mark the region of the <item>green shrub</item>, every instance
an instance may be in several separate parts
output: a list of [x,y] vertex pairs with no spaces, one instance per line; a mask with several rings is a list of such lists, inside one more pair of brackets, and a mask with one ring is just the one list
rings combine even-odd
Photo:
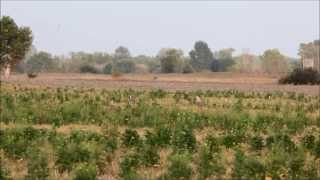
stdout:
[[96,163],[99,157],[102,152],[99,149],[95,143],[84,142],[80,143],[68,142],[64,142],[64,143],[58,146],[57,149],[57,155],[56,164],[61,172],[67,171],[71,171],[73,167],[76,163]]
[[233,169],[232,176],[234,179],[264,179],[265,177],[265,167],[256,159],[252,157],[248,157],[243,154],[242,152],[238,151],[237,151],[235,156],[234,165]]
[[165,127],[160,127],[155,129],[155,133],[153,133],[149,131],[147,131],[145,137],[147,145],[148,144],[152,146],[156,146],[163,147],[167,146],[171,144],[171,139],[172,133],[170,129]]
[[225,171],[224,167],[222,166],[218,160],[218,154],[212,154],[212,151],[207,147],[205,146],[201,148],[199,156],[198,171],[199,175],[199,179],[205,179],[213,175],[214,175],[218,176],[223,174]]
[[98,68],[97,70],[94,66],[88,65],[84,65],[80,67],[80,72],[83,73],[92,73],[96,74],[99,73]]
[[97,169],[95,164],[89,163],[80,163],[78,164],[77,164],[74,170],[74,180],[96,180],[97,178]]
[[141,164],[148,166],[151,166],[156,164],[159,163],[160,157],[157,151],[157,148],[150,146],[146,145],[144,146],[143,146],[140,152],[141,154]]
[[134,153],[135,154],[129,154],[123,157],[120,162],[120,174],[118,175],[124,179],[129,179],[127,180],[133,179],[137,179],[138,176],[136,172],[136,168],[141,164],[141,161],[139,155]]
[[210,135],[208,136],[207,136],[205,140],[205,144],[208,149],[210,152],[211,153],[216,153],[220,152],[220,144],[218,139]]
[[125,147],[129,147],[140,146],[141,144],[141,142],[140,137],[136,130],[126,129],[124,133],[121,138],[123,145],[127,146]]
[[298,151],[296,152],[290,156],[290,158],[288,162],[288,170],[289,179],[302,179],[304,176],[304,171],[303,166],[304,168],[304,163],[305,159],[303,151]]
[[29,157],[27,166],[28,168],[28,173],[26,177],[27,180],[32,180],[37,179],[41,180],[48,179],[49,177],[49,169],[48,165],[47,154],[44,153],[38,150],[32,150],[28,152]]
[[281,84],[292,84],[296,85],[307,84],[320,84],[320,73],[315,70],[311,69],[313,68],[304,69],[296,68],[292,73],[287,76],[280,79],[279,82]]
[[11,179],[9,178],[9,174],[8,170],[3,167],[3,165],[0,165],[0,180],[7,180]]
[[251,138],[250,141],[250,145],[253,150],[260,150],[262,149],[264,145],[263,138],[259,136],[255,136]]
[[190,154],[186,153],[182,153],[184,154],[175,154],[173,155],[169,158],[170,164],[168,168],[168,172],[167,177],[168,175],[169,179],[191,179],[192,173],[193,173],[192,169],[190,165],[191,158]]
[[175,130],[173,135],[172,144],[176,150],[187,150],[192,152],[196,150],[196,139],[193,133],[192,129],[184,127],[180,127]]
[[302,143],[304,147],[310,150],[312,150],[314,148],[315,144],[315,136],[311,135],[305,135],[302,139]]
[[103,71],[104,74],[112,74],[112,64],[108,64],[104,66]]
[[320,158],[320,138],[319,138],[315,145],[314,150],[313,149],[314,152],[314,156],[315,154],[316,158]]

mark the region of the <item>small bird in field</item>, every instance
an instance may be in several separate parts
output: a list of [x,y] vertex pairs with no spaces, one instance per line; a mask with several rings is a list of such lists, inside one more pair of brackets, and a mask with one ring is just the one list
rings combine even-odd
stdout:
[[155,76],[154,75],[153,80],[157,80],[158,78],[159,77]]

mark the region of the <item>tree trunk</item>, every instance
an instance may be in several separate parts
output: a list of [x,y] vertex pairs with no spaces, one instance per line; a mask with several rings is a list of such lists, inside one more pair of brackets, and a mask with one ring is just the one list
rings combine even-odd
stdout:
[[7,65],[5,65],[4,70],[4,75],[5,79],[8,79],[10,77],[11,69],[11,65],[9,64]]

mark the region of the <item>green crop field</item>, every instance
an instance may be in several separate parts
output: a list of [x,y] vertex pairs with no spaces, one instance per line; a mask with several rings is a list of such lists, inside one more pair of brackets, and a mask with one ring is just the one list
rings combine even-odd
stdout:
[[28,87],[3,83],[1,89],[1,110],[0,153],[2,164],[0,174],[0,179],[77,179],[81,180],[104,179],[241,179],[320,179],[320,131],[319,96],[294,93],[274,92],[207,91],[179,91],[169,92],[162,90],[115,90],[64,87]]

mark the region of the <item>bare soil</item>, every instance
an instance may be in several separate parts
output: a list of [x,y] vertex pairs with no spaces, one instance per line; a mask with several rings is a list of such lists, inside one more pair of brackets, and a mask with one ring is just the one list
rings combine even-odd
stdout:
[[320,87],[315,85],[303,85],[299,86],[291,85],[280,85],[277,83],[279,77],[262,74],[251,74],[229,73],[205,73],[183,74],[126,74],[116,78],[109,75],[81,74],[61,73],[47,73],[45,74],[40,74],[35,78],[28,78],[26,74],[17,74],[13,75],[8,79],[0,78],[5,82],[27,86],[62,87],[79,87],[94,88],[117,89],[129,89],[142,90],[161,89],[171,91],[182,90],[186,91],[207,90],[228,90],[232,89],[242,91],[255,91],[264,92],[277,91],[302,93],[312,95],[320,95]]

